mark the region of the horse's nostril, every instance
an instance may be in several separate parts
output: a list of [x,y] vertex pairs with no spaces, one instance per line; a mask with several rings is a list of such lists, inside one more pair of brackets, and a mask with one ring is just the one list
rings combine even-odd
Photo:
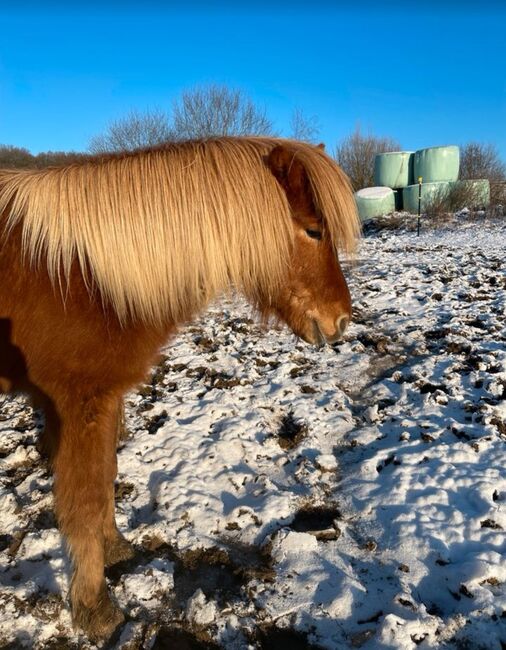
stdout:
[[343,315],[336,319],[336,328],[341,337],[344,333],[348,325],[350,320],[348,316]]

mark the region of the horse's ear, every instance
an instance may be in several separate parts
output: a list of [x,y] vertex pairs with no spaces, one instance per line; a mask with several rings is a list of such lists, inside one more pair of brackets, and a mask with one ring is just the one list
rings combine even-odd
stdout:
[[282,145],[276,145],[267,156],[265,160],[267,165],[275,177],[285,190],[290,204],[299,204],[305,199],[310,199],[309,183],[306,171],[302,163],[297,158],[294,151]]

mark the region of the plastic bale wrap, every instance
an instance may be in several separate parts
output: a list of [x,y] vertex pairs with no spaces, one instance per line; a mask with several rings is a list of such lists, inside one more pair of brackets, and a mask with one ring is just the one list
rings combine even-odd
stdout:
[[393,189],[386,187],[371,187],[360,190],[355,193],[355,198],[359,214],[362,221],[391,213],[395,211],[395,201]]
[[465,188],[465,194],[471,198],[471,204],[469,205],[462,206],[462,208],[466,207],[471,209],[474,208],[487,208],[490,204],[490,183],[488,179],[472,179],[468,180],[460,180],[456,182],[456,186]]
[[[452,185],[450,182],[431,182],[429,183],[423,183],[421,187],[421,212],[423,213],[427,207],[434,199],[442,197],[449,193]],[[414,184],[403,189],[403,199],[404,209],[412,214],[417,214],[418,211],[419,184]]]
[[458,179],[460,158],[459,147],[454,145],[444,146],[432,147],[416,151],[414,155],[414,181],[416,182],[422,176],[423,183],[427,183],[449,181],[455,181]]
[[374,179],[375,185],[389,187],[393,189],[400,189],[414,183],[413,169],[414,157],[414,152],[405,151],[401,152],[388,152],[375,155],[374,172]]

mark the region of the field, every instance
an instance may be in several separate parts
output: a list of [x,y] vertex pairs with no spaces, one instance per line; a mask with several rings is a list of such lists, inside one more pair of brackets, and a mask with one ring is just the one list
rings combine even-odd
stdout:
[[[354,321],[341,344],[317,350],[296,339],[287,329],[263,329],[240,298],[225,297],[173,341],[146,385],[126,397],[126,423],[129,434],[121,444],[116,492],[118,525],[137,550],[135,559],[107,571],[110,589],[127,614],[127,622],[108,646],[132,650],[139,648],[319,648],[497,650],[506,648],[506,225],[504,221],[461,217],[435,230],[424,228],[419,238],[410,228],[383,229],[364,238],[356,262],[346,268],[354,300]],[[69,564],[52,513],[51,479],[35,447],[42,414],[33,412],[22,397],[0,399],[0,648],[93,648],[72,631],[67,601]]]

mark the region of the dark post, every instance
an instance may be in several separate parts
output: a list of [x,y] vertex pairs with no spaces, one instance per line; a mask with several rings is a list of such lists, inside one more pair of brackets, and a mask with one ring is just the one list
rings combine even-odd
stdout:
[[418,197],[418,209],[417,230],[417,236],[419,236],[420,232],[420,225],[421,205],[421,199],[422,179],[423,181],[422,176],[418,177],[419,190]]

